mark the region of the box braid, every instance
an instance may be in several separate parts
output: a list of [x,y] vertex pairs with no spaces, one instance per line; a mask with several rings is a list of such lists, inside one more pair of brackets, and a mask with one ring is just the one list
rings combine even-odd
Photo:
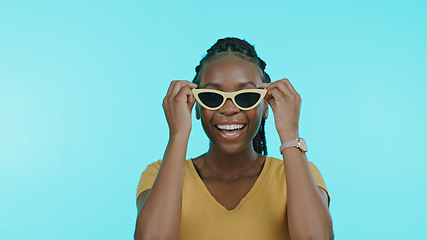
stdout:
[[[246,41],[241,39],[228,37],[228,38],[219,39],[211,48],[207,50],[206,56],[201,60],[199,65],[195,68],[196,72],[196,76],[194,77],[193,82],[199,85],[201,75],[204,70],[209,62],[213,61],[222,57],[233,54],[257,65],[260,69],[262,73],[262,81],[265,83],[270,83],[271,81],[270,77],[265,71],[266,64],[263,60],[259,58],[253,46]],[[265,135],[264,127],[265,123],[265,119],[263,115],[259,130],[252,141],[254,149],[257,153],[267,155],[267,151]]]

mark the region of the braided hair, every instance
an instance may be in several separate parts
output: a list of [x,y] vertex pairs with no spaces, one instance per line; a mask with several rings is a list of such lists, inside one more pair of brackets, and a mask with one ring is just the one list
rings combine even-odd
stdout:
[[[207,53],[200,63],[195,69],[196,75],[193,80],[193,83],[199,84],[201,75],[204,70],[209,62],[216,60],[222,57],[227,56],[232,54],[243,59],[253,63],[259,67],[262,73],[262,81],[265,83],[270,83],[271,81],[270,77],[265,71],[266,64],[263,60],[259,58],[255,50],[254,46],[250,45],[247,41],[236,38],[228,37],[227,38],[219,39],[211,48],[207,50]],[[264,116],[261,121],[260,127],[252,142],[254,149],[257,153],[267,155],[267,151],[265,133],[264,129],[265,121]]]

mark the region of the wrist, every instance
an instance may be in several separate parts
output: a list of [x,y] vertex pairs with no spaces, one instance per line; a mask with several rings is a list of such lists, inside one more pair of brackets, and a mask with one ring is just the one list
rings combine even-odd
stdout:
[[170,132],[169,135],[169,139],[171,140],[184,141],[188,141],[190,133],[189,131],[181,131],[179,132]]
[[298,130],[294,130],[292,131],[285,131],[279,132],[279,135],[281,143],[284,143],[286,141],[293,140],[299,138],[299,134]]
[[287,149],[294,149],[294,147],[295,147],[301,151],[303,153],[307,152],[308,151],[307,144],[303,138],[297,138],[299,139],[295,139],[283,142],[279,149],[282,155],[286,148]]

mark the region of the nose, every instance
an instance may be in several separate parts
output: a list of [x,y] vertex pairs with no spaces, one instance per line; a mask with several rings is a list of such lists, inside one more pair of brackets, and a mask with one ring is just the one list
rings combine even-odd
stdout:
[[223,106],[217,111],[221,114],[230,115],[236,114],[240,112],[240,109],[233,103],[231,99],[227,99]]

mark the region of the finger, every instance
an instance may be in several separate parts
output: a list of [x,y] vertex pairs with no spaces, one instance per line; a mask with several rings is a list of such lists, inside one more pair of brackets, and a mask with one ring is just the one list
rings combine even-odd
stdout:
[[191,88],[188,92],[187,94],[186,92],[187,98],[187,102],[191,104],[193,104],[196,100],[191,90]]
[[272,108],[272,109],[274,113],[275,107],[276,109],[275,97],[270,93],[271,94],[267,93],[264,98]]
[[187,96],[187,101],[189,109],[190,113],[192,109],[196,101],[196,100],[192,94]]
[[192,94],[191,90],[188,85],[183,85],[175,97],[175,99],[181,101],[181,100],[186,102],[184,103],[188,103],[188,97],[195,97]]
[[186,84],[181,81],[176,81],[175,85],[174,85],[170,95],[170,99],[172,100],[176,98],[178,94],[181,90],[183,87],[187,86]]
[[271,83],[263,83],[262,86],[264,88],[269,88],[267,87],[271,85]]
[[281,91],[286,95],[293,96],[296,94],[291,91],[286,83],[287,82],[282,80],[278,82],[276,82],[278,83],[274,86]]
[[[265,84],[265,88],[268,90],[273,88],[276,87],[277,83],[278,82],[273,82]],[[264,87],[264,84],[263,85]]]
[[276,82],[264,83],[263,82],[262,87],[267,88],[272,85],[274,86],[279,83],[282,82],[286,84],[292,92],[296,92],[296,91],[293,87],[291,83],[290,85],[290,81],[286,78],[283,78],[283,79],[275,81]]
[[[267,91],[267,94],[273,95],[274,97],[278,97],[282,98],[286,97],[286,95],[282,90],[277,87],[279,86],[270,86]],[[289,92],[288,94],[290,94]]]
[[266,99],[266,100],[271,107],[273,111],[274,112],[275,112],[276,106],[275,98],[274,97],[270,97],[272,98]]
[[276,81],[268,83],[263,83],[262,86],[263,87],[265,88],[272,87],[280,81],[279,79],[278,81]]
[[290,82],[287,78],[284,78],[283,81],[294,95],[299,95],[298,93]]
[[174,84],[175,86],[176,81],[171,81],[170,85],[167,92],[166,97],[167,97],[171,94]]
[[182,86],[187,85],[191,88],[197,88],[198,86],[197,84],[184,80],[173,80],[171,83],[167,93],[168,98],[169,97],[175,97],[177,93],[178,93]]
[[189,111],[190,113],[196,101],[195,97],[194,96],[191,91],[191,89],[187,86],[186,86],[181,89],[182,90],[178,93],[177,97],[180,97],[180,95],[185,95],[186,101],[186,105],[187,103]]
[[182,87],[188,87],[189,89],[193,88],[197,88],[199,86],[196,84],[185,80],[181,80],[176,83],[180,86],[180,89],[175,90],[177,91],[175,95],[177,95],[179,91]]
[[197,88],[198,86],[197,84],[186,80],[179,80],[180,83],[181,81],[181,83],[190,87],[190,89],[193,88]]
[[191,88],[198,88],[198,85],[195,83],[189,82],[188,86]]

